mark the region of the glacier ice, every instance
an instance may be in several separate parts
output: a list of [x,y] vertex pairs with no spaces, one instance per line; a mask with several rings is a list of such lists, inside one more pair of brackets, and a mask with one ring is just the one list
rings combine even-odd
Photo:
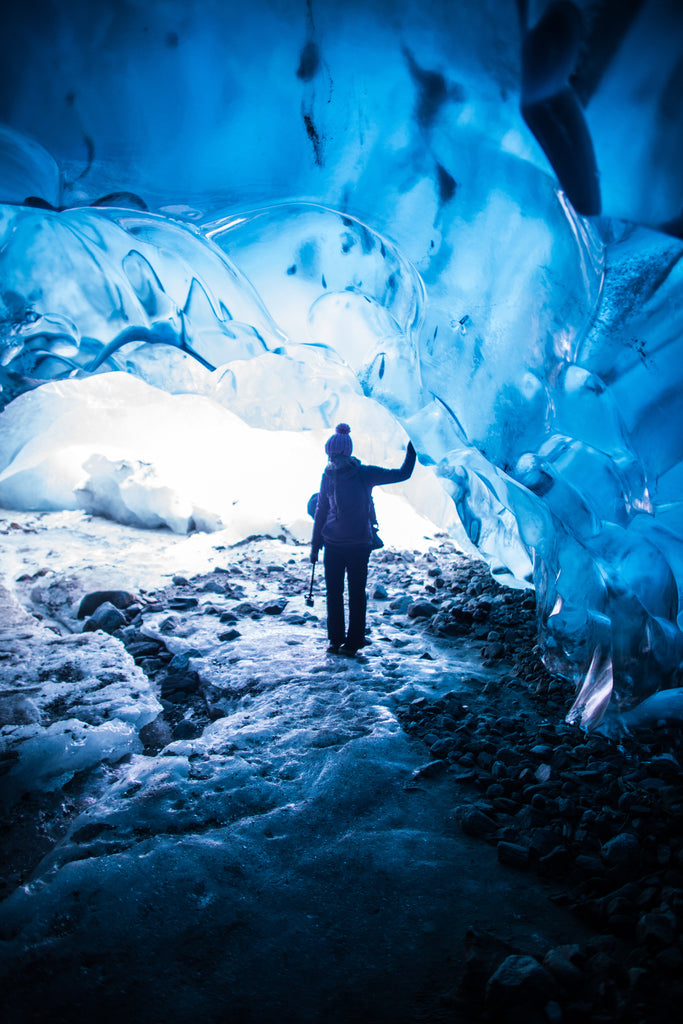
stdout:
[[174,346],[208,369],[235,358],[247,358],[277,345],[277,331],[246,281],[220,253],[195,232],[168,219],[149,214],[101,208],[55,212],[3,205],[0,222],[3,335],[0,382],[6,393],[17,379],[47,380],[67,375],[74,370],[126,369],[126,355],[144,343]]
[[[202,481],[183,482],[160,446],[163,416],[193,418],[218,437],[231,414],[254,430],[321,432],[341,417],[366,424],[376,460],[408,433],[441,483],[422,475],[423,502],[443,524],[447,493],[463,545],[475,545],[498,576],[535,586],[546,660],[578,686],[571,717],[589,727],[632,709],[656,690],[677,682],[683,647],[680,400],[681,206],[680,5],[658,0],[595,18],[585,4],[438,4],[371,2],[362,6],[300,2],[260,3],[230,22],[230,52],[218,44],[226,16],[216,5],[185,10],[174,46],[160,44],[181,8],[175,2],[146,9],[147,39],[140,36],[136,3],[113,19],[109,2],[96,14],[74,0],[54,17],[71,32],[54,34],[58,84],[44,109],[45,40],[26,33],[26,14],[12,15],[27,44],[21,65],[2,43],[13,82],[0,143],[0,384],[3,388],[1,501],[31,507],[81,507],[176,528],[225,526],[226,504]],[[93,411],[88,374],[108,380],[110,408]],[[82,60],[105,46],[111,59],[126,51],[126,75],[114,76],[115,58],[96,67]],[[137,414],[121,371],[147,384]],[[243,59],[257,36],[267,66]],[[85,457],[78,416],[96,436]],[[58,394],[60,406],[52,437],[45,424]]]

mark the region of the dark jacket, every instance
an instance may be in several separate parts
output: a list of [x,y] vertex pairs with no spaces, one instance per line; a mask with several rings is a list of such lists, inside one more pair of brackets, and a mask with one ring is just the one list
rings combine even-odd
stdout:
[[356,545],[371,547],[373,539],[371,525],[374,520],[374,508],[371,497],[373,486],[402,482],[412,475],[416,459],[415,448],[409,443],[403,465],[398,469],[386,469],[376,466],[362,465],[358,459],[350,456],[332,456],[322,476],[315,517],[312,544],[312,549],[316,554],[323,546]]

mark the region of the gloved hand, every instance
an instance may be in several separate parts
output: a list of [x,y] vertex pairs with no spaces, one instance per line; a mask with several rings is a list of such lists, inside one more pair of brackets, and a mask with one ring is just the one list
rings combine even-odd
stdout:
[[313,564],[317,563],[318,559],[318,551],[320,550],[312,546],[310,556],[310,562]]

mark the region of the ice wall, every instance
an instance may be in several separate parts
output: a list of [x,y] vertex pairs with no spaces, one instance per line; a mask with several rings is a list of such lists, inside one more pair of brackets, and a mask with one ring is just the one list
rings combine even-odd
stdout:
[[[638,5],[477,2],[469,3],[262,1],[248,6],[185,2],[101,3],[95,10],[74,0],[56,7],[28,3],[6,15],[0,96],[2,184],[2,386],[5,401],[46,379],[122,368],[168,390],[195,392],[241,410],[260,387],[259,426],[316,427],[331,421],[345,373],[393,414],[441,475],[467,536],[499,574],[533,582],[539,598],[541,634],[551,663],[580,685],[573,716],[589,726],[675,681],[680,660],[680,386],[680,212],[682,205],[681,5],[663,0]],[[307,382],[283,401],[282,379]],[[8,448],[4,474],[18,453]]]

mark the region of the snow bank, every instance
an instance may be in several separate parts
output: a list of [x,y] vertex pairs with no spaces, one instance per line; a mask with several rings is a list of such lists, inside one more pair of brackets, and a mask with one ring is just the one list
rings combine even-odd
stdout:
[[[253,534],[286,535],[308,542],[312,525],[305,509],[309,496],[318,489],[325,463],[324,444],[331,431],[327,426],[312,430],[267,430],[251,425],[207,395],[167,393],[131,375],[117,372],[50,383],[20,396],[0,414],[0,502],[5,508],[31,510],[81,509],[128,525],[169,528],[175,532],[222,531],[225,543],[235,543]],[[398,487],[393,495],[377,493],[377,506],[384,540],[409,547],[420,546],[440,528],[401,499]],[[446,496],[432,472],[418,466],[411,495],[424,509],[435,506],[442,525],[455,518]],[[402,438],[389,435],[384,423],[383,432],[375,431],[364,455],[362,435],[357,440],[357,451],[362,460],[398,466],[403,459]],[[254,386],[248,395],[258,411],[258,389]],[[391,418],[383,409],[376,416]]]

